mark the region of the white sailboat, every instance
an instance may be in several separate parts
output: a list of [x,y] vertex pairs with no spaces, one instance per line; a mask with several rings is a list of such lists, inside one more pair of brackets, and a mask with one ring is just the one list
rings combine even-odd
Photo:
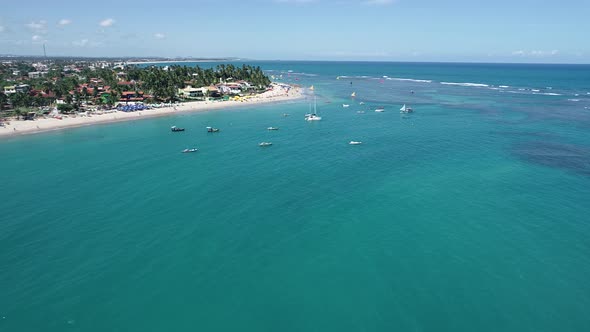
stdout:
[[413,112],[413,109],[411,107],[407,107],[405,103],[400,109],[400,113],[409,113]]
[[305,120],[308,121],[319,121],[323,119],[321,117],[317,115],[317,107],[316,98],[314,98],[314,109],[313,113],[308,114],[305,116]]
[[352,92],[351,96],[352,98],[356,97],[356,92]]

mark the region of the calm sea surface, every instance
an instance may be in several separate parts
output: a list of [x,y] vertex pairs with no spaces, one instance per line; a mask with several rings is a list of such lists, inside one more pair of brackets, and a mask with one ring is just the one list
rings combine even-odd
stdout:
[[[326,62],[254,62],[280,81],[315,87],[304,99],[286,103],[172,116],[4,139],[0,143],[0,332],[47,331],[590,331],[590,65],[535,65]],[[322,122],[308,123],[303,118],[315,99]],[[404,103],[414,108],[415,113],[401,116],[399,109]],[[188,129],[182,133],[170,133],[171,124]],[[219,127],[221,133],[206,134],[205,126]],[[181,154],[182,148],[199,147],[198,153]],[[273,141],[272,147],[259,148],[260,141]],[[347,145],[350,140],[363,141],[363,145]],[[266,131],[267,126],[280,127],[279,131]]]

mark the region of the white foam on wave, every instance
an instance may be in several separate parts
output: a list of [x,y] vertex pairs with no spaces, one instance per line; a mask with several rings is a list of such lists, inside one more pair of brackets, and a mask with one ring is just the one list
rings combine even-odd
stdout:
[[465,86],[468,87],[488,87],[490,86],[486,84],[476,83],[466,83],[448,82],[440,82],[440,84],[447,85]]
[[317,74],[308,73],[302,72],[295,72],[291,71],[287,73],[292,75],[307,76],[312,76],[314,77],[319,75]]
[[545,93],[533,92],[534,95],[539,95],[554,96],[560,96],[563,94],[553,93]]
[[532,92],[540,92],[540,90],[536,89],[531,89]]
[[575,102],[579,102],[581,100],[579,99],[566,99],[569,101]]
[[403,78],[387,78],[388,80],[405,81],[421,83],[432,83],[432,80],[417,79]]
[[503,85],[499,85],[499,88],[508,88],[511,86]]

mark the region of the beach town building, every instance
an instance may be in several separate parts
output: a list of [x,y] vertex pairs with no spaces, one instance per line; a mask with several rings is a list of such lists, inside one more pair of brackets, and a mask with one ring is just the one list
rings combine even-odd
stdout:
[[230,82],[226,83],[222,83],[217,85],[221,92],[225,94],[239,94],[243,92],[243,90],[247,87],[241,82]]
[[6,94],[7,95],[16,93],[16,86],[12,85],[14,86],[5,86],[4,89],[4,94]]
[[201,88],[204,94],[210,96],[208,97],[217,98],[221,97],[221,94],[219,89],[215,86],[210,86],[206,87],[203,87]]
[[144,101],[144,100],[149,97],[145,95],[143,91],[125,91],[121,93],[121,97],[118,101],[125,102],[133,102]]
[[44,77],[48,74],[47,73],[46,71],[33,71],[35,72],[30,72],[28,73],[28,77],[31,79],[35,79],[39,78]]
[[18,94],[18,92],[23,93],[28,93],[30,90],[30,86],[27,84],[20,84],[15,87],[15,90]]
[[177,94],[181,97],[189,99],[204,99],[206,91],[206,89],[204,92],[203,88],[195,88],[190,85],[188,85],[183,89],[179,89]]

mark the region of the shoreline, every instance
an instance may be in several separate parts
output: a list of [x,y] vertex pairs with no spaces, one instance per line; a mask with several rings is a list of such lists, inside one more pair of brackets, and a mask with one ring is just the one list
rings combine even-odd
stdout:
[[292,87],[288,90],[274,84],[274,89],[249,98],[243,101],[227,100],[229,101],[195,101],[185,102],[169,107],[156,108],[152,109],[133,112],[128,112],[116,111],[111,113],[97,114],[93,114],[88,117],[78,115],[75,117],[63,117],[63,119],[49,118],[42,118],[31,121],[19,120],[12,120],[4,127],[0,127],[0,140],[5,137],[12,137],[24,135],[36,134],[87,126],[145,119],[160,117],[178,114],[186,114],[196,112],[201,112],[224,109],[243,107],[251,105],[275,103],[296,100],[304,97],[302,87]]
[[149,61],[130,61],[126,62],[127,64],[132,65],[146,64],[175,63],[197,63],[218,62],[224,62],[240,61],[243,59],[215,59],[211,60],[205,59],[201,59],[199,60],[169,60],[155,61],[157,60]]

